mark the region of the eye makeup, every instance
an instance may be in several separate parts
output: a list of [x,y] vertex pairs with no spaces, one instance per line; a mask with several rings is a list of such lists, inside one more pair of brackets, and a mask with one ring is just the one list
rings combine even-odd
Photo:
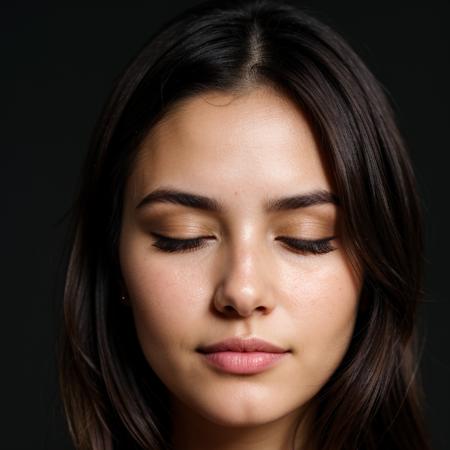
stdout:
[[[159,251],[167,253],[183,253],[192,252],[208,246],[208,240],[216,239],[217,221],[203,216],[199,217],[191,212],[170,212],[165,211],[149,219],[141,221],[147,232],[153,239],[152,246]],[[298,212],[285,215],[281,220],[275,218],[275,240],[281,242],[285,248],[295,253],[303,255],[320,255],[328,253],[335,249],[331,242],[335,239],[335,211],[319,206],[311,210],[303,210],[303,215]],[[184,235],[190,237],[180,237]],[[303,236],[302,238],[293,236]]]
[[[152,245],[161,251],[168,253],[181,253],[193,251],[201,248],[207,246],[207,240],[215,239],[215,236],[206,236],[184,239],[168,237],[157,233],[150,233],[156,239]],[[277,237],[276,240],[282,241],[286,246],[294,252],[306,255],[308,254],[317,255],[328,253],[336,249],[331,244],[331,242],[334,238],[334,236],[325,238],[312,240],[308,239],[301,239],[289,237]]]

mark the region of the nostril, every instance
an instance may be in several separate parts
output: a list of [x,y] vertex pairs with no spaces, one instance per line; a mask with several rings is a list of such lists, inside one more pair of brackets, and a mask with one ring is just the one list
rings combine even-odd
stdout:
[[261,305],[257,307],[256,306],[255,311],[259,314],[264,315],[268,314],[271,310],[271,308],[269,308],[263,305]]

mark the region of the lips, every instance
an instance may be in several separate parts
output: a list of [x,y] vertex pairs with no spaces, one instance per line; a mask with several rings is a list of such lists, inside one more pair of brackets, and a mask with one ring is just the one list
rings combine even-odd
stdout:
[[279,353],[285,353],[287,350],[261,339],[255,338],[244,339],[233,337],[213,344],[201,347],[197,350],[201,353],[205,353],[230,352],[256,352]]
[[285,358],[290,351],[263,340],[256,338],[245,339],[237,338],[231,338],[209,345],[198,348],[198,352],[201,353],[204,360],[210,367],[225,373],[239,375],[247,375],[256,374],[264,371],[275,365],[281,360]]

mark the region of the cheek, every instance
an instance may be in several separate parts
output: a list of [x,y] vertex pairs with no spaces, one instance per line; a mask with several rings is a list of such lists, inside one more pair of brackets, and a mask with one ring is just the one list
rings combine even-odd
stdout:
[[122,258],[122,271],[131,301],[137,331],[143,346],[169,347],[176,341],[179,348],[185,341],[187,345],[197,321],[203,310],[208,310],[204,297],[203,281],[201,279],[201,273],[194,264],[179,270],[169,257],[159,258],[152,258],[139,253],[132,253]]
[[354,273],[340,252],[334,252],[320,260],[316,265],[291,278],[290,291],[297,293],[292,300],[291,316],[293,320],[293,327],[298,330],[298,351],[302,356],[301,360],[305,370],[322,372],[323,376],[318,375],[318,379],[328,376],[337,366],[347,350],[353,331],[357,313],[360,289],[360,281]]

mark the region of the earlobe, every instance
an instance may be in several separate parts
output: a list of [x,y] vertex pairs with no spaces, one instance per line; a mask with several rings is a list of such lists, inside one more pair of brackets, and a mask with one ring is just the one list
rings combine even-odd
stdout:
[[129,298],[125,295],[121,295],[120,298],[120,303],[125,306],[129,306],[130,305]]
[[119,289],[118,288],[119,293],[120,303],[123,305],[129,306],[130,304],[128,291],[125,284],[123,277],[120,271],[119,271],[118,275],[118,279]]

